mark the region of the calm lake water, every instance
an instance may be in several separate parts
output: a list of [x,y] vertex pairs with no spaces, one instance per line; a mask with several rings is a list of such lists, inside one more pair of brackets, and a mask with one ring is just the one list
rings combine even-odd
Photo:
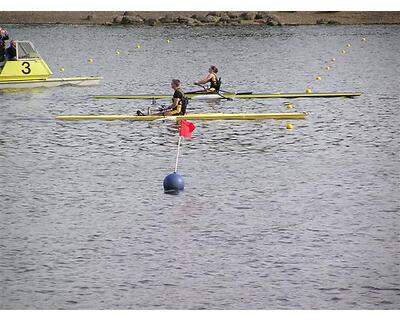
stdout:
[[[58,77],[60,67],[65,68],[64,76],[99,75],[105,77],[101,86],[85,88],[68,87],[13,93],[0,93],[0,309],[310,309],[398,309],[400,305],[400,190],[399,131],[400,79],[400,26],[217,27],[154,27],[20,26],[7,26],[14,39],[31,40]],[[85,122],[56,122],[53,117],[62,114],[132,114],[151,105],[145,101],[93,100],[90,95],[128,93],[168,93],[171,78],[181,78],[186,90],[196,89],[190,83],[205,76],[210,63],[219,66],[225,90],[265,92],[303,92],[308,85],[316,92],[363,91],[364,95],[355,99],[326,99],[292,100],[295,111],[310,113],[306,121],[293,121],[294,130],[286,130],[286,121],[243,122],[195,122],[197,127],[192,140],[183,142],[179,171],[186,183],[186,190],[178,196],[165,195],[162,188],[163,178],[173,170],[176,152],[177,132],[173,123]],[[191,102],[190,110],[198,112],[286,112],[285,100]],[[330,72],[323,69],[334,56],[336,60]],[[339,53],[348,43],[352,44],[345,56]]]

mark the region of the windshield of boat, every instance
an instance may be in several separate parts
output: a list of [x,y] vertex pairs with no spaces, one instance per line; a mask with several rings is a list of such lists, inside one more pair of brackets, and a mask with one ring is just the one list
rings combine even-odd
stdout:
[[38,53],[35,50],[30,42],[17,42],[17,45],[18,59],[37,58],[39,57]]

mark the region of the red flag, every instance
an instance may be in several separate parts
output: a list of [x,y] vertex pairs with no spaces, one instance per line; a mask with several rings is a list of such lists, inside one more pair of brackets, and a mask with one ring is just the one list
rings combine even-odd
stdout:
[[188,121],[184,120],[182,120],[180,124],[180,126],[179,135],[185,138],[189,138],[189,140],[192,136],[192,133],[195,129],[196,128],[194,124]]

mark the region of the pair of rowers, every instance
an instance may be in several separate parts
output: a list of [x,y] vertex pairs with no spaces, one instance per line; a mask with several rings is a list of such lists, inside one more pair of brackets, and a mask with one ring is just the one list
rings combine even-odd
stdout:
[[[188,99],[186,98],[185,94],[181,88],[181,81],[178,79],[173,79],[171,82],[171,87],[174,91],[172,99],[172,104],[164,109],[157,113],[153,113],[152,115],[173,116],[181,115],[185,115],[188,103]],[[209,88],[205,88],[201,91],[191,92],[194,93],[199,93],[203,92],[210,93],[219,91],[220,81],[217,77],[218,70],[216,66],[211,66],[208,71],[207,77],[201,80],[193,82],[197,85],[203,86],[209,83]],[[138,109],[137,115],[142,116],[146,115]]]

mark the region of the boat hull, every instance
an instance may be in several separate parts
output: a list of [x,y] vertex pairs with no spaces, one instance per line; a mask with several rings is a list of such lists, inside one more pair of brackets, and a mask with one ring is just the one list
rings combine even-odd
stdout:
[[68,121],[88,121],[92,120],[109,121],[113,121],[117,120],[124,121],[146,121],[169,120],[174,120],[178,121],[180,120],[205,121],[228,120],[250,121],[265,120],[301,120],[305,119],[306,115],[305,113],[276,113],[234,114],[212,113],[210,114],[190,114],[183,116],[147,116],[125,115],[81,115],[61,116],[57,116],[55,120]]
[[[187,98],[195,100],[224,99],[285,99],[308,98],[336,98],[340,97],[347,98],[353,98],[361,95],[361,92],[332,92],[330,93],[245,93],[241,94],[241,93],[202,94],[198,94],[190,93],[186,94]],[[173,97],[170,95],[148,95],[145,94],[141,95],[98,95],[93,98],[100,99],[125,99],[148,100],[153,100],[170,99]]]
[[71,78],[50,78],[42,80],[32,80],[10,81],[0,81],[0,90],[15,89],[24,89],[39,88],[43,87],[48,88],[68,85],[75,86],[87,86],[98,85],[102,79],[102,77],[75,77]]

